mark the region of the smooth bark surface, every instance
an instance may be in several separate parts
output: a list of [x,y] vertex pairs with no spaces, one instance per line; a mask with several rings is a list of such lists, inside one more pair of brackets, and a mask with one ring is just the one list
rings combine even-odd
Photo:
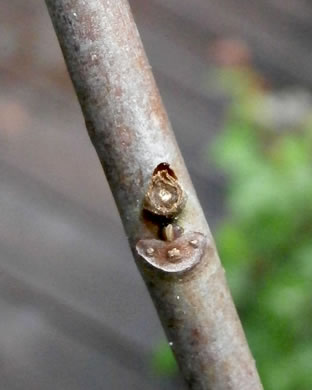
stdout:
[[[84,115],[88,131],[111,187],[135,260],[149,290],[183,374],[191,389],[230,390],[260,390],[262,387],[239,320],[231,298],[213,240],[172,131],[149,65],[136,27],[126,0],[46,0],[47,5]],[[170,242],[159,239],[160,221],[142,212],[144,196],[148,188],[154,169],[161,163],[169,163],[187,197],[185,206],[174,222],[184,229],[184,233]],[[171,258],[178,252],[177,259]]]

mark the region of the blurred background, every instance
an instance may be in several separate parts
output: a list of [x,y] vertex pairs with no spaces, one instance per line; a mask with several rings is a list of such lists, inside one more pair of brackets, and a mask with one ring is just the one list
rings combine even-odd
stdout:
[[[159,87],[192,178],[216,239],[238,309],[266,389],[283,390],[311,390],[312,386],[312,113],[312,3],[308,0],[234,0],[131,0],[131,6]],[[0,4],[0,386],[2,390],[169,389],[183,388],[157,316],[129,252],[126,239],[108,186],[87,133],[44,2],[36,0],[9,0]]]

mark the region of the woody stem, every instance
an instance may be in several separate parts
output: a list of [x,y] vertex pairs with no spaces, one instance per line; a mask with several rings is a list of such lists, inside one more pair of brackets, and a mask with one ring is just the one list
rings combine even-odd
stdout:
[[[46,0],[47,5],[80,103],[90,137],[103,167],[112,191],[138,267],[150,292],[183,374],[191,389],[230,390],[258,390],[262,389],[256,369],[224,278],[224,274],[207,224],[173,134],[138,33],[127,0]],[[182,273],[172,273],[149,267],[136,250],[137,242],[151,236],[150,223],[142,214],[143,197],[154,169],[162,162],[169,163],[173,168],[188,199],[179,221],[185,232],[197,232],[205,244],[198,265]]]

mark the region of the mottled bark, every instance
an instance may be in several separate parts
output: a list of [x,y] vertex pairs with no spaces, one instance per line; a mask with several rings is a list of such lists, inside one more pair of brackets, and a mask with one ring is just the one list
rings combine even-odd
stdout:
[[[153,299],[165,330],[182,372],[191,389],[232,390],[260,390],[262,387],[239,320],[231,298],[213,240],[172,131],[130,10],[126,0],[46,0],[47,5],[84,115],[88,132],[101,162],[110,185],[137,265]],[[174,221],[143,211],[144,197],[149,186],[154,169],[162,163],[170,164],[170,170],[185,194],[185,198]],[[175,228],[167,228],[166,235],[170,240],[161,239],[160,230],[168,223],[181,226],[178,236],[174,236]]]

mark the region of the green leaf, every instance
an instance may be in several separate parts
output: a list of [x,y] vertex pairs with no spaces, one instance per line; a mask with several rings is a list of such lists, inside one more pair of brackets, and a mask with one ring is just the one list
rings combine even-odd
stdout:
[[153,354],[152,364],[152,368],[154,372],[158,375],[163,376],[172,376],[177,373],[178,370],[176,361],[172,351],[170,347],[167,342],[161,342],[156,348]]

